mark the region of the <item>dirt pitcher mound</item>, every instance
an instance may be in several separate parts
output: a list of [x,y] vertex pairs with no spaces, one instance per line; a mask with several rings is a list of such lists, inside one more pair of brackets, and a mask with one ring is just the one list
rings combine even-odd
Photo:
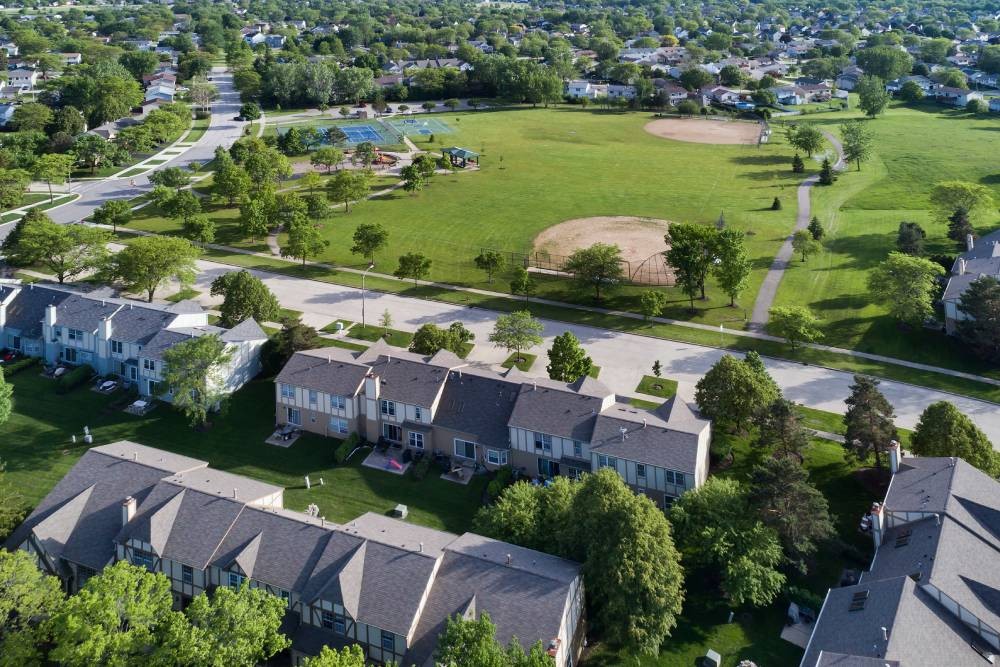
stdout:
[[757,145],[762,127],[758,123],[734,121],[708,120],[693,118],[671,118],[669,119],[657,119],[646,124],[644,129],[651,134],[663,138],[696,143],[719,144],[744,144]]
[[662,254],[667,248],[664,238],[669,226],[668,221],[658,219],[629,216],[604,216],[568,220],[546,229],[535,238],[533,249],[538,255],[550,257],[555,265],[577,250],[588,247],[598,242],[617,245],[621,249],[626,272],[633,282],[648,284],[672,284],[673,278],[662,260]]

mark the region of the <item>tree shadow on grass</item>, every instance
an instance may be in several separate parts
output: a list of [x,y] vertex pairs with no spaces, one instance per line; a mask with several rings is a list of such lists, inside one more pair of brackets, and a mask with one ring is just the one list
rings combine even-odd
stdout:
[[730,161],[737,164],[751,166],[761,166],[786,165],[790,163],[787,156],[770,154],[772,155],[754,155],[736,156],[729,158]]

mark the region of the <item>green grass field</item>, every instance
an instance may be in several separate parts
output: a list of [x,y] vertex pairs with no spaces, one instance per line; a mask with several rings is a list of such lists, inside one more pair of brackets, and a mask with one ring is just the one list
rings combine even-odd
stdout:
[[[179,413],[163,403],[143,419],[109,407],[117,399],[81,388],[65,396],[56,396],[54,384],[30,369],[10,379],[14,387],[14,409],[10,420],[0,428],[0,458],[7,464],[7,481],[22,494],[29,505],[35,505],[71,467],[87,448],[82,442],[83,426],[89,426],[96,445],[126,439],[210,461],[211,466],[286,487],[285,507],[302,511],[310,502],[319,505],[322,514],[332,521],[344,522],[366,512],[388,513],[397,503],[408,504],[413,522],[456,532],[466,531],[480,502],[484,481],[478,476],[466,488],[430,475],[421,482],[359,465],[364,458],[357,455],[345,466],[333,467],[334,440],[306,434],[287,450],[263,443],[272,430],[274,390],[270,380],[255,380],[234,395],[228,416],[215,417],[213,427],[204,433],[193,430]],[[303,477],[324,478],[324,484],[305,491]],[[77,444],[71,444],[71,435],[77,434]]]
[[[918,222],[927,233],[925,253],[955,255],[960,249],[946,237],[946,224],[932,219],[927,196],[937,181],[954,179],[972,181],[990,186],[1000,201],[1000,182],[995,155],[1000,134],[1000,120],[994,115],[975,116],[931,104],[915,108],[894,104],[884,115],[867,122],[875,137],[875,156],[858,172],[853,164],[832,187],[813,189],[814,210],[826,227],[825,251],[802,264],[796,261],[783,278],[776,303],[807,305],[823,320],[824,343],[999,377],[1000,371],[970,357],[955,340],[931,330],[901,331],[886,314],[886,308],[870,303],[866,282],[868,272],[894,248],[898,224],[903,221]],[[842,120],[861,116],[857,111],[813,116],[806,119],[836,133]],[[998,223],[983,220],[978,229],[982,234]]]

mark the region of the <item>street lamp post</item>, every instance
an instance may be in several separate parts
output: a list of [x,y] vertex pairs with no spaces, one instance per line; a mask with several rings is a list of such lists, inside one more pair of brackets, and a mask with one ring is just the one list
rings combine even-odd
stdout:
[[363,331],[365,328],[365,279],[368,272],[374,268],[375,264],[371,263],[364,271],[362,274],[362,328]]

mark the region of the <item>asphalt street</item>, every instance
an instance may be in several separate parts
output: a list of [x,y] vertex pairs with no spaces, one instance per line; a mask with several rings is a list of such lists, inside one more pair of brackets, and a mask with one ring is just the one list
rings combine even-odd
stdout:
[[[664,376],[677,379],[681,396],[692,399],[696,382],[726,351],[713,348],[542,319],[545,326],[543,346],[529,351],[539,356],[530,374],[545,376],[546,351],[555,336],[568,330],[578,337],[601,371],[599,379],[618,394],[635,395],[635,389],[643,375],[651,374],[651,366],[657,358],[662,366]],[[394,328],[412,331],[428,321],[444,327],[454,321],[462,321],[476,336],[476,346],[468,359],[473,363],[500,364],[509,354],[492,346],[488,339],[498,312],[368,291],[364,301],[367,323],[376,323],[382,312],[388,310],[392,315]],[[284,307],[304,312],[304,322],[319,328],[339,319],[360,322],[362,315],[362,294],[360,289],[262,272],[255,272],[275,294]],[[853,374],[783,360],[765,359],[765,363],[787,398],[812,408],[838,413],[845,411],[844,399],[849,395]],[[1000,410],[995,404],[904,383],[883,381],[880,388],[895,407],[899,426],[912,430],[925,406],[940,400],[949,400],[971,418],[994,442],[1000,445]],[[215,305],[219,300],[208,295],[211,280],[233,267],[202,260],[196,288],[202,292],[200,299],[204,305]]]

